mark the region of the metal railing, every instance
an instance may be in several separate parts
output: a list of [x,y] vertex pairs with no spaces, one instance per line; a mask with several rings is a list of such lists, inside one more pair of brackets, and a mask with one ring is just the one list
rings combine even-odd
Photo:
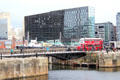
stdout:
[[65,54],[69,55],[70,54],[74,54],[87,53],[84,51],[60,51],[56,52],[35,52],[27,54],[26,53],[12,54],[2,54],[2,52],[0,58],[1,56],[1,60],[4,58],[19,58],[32,57],[45,56],[50,56],[59,54],[60,55]]

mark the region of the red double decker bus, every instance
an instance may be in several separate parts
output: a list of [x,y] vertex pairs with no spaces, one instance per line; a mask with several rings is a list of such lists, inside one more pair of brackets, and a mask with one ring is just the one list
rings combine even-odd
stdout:
[[79,40],[79,44],[81,45],[77,46],[77,50],[82,51],[93,51],[102,50],[103,46],[103,40],[100,38],[82,38]]

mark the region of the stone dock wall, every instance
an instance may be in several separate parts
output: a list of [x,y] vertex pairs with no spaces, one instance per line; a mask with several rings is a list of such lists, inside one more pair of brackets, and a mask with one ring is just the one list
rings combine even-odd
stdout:
[[119,51],[113,52],[112,51],[107,53],[105,52],[99,55],[99,61],[98,59],[99,65],[99,67],[120,67],[120,52]]
[[32,58],[15,58],[11,59],[13,58],[4,59],[0,60],[0,80],[3,79],[8,79],[22,77],[35,76],[39,75],[43,75],[48,74],[48,58],[44,57],[36,57],[38,58],[34,57],[30,57]]

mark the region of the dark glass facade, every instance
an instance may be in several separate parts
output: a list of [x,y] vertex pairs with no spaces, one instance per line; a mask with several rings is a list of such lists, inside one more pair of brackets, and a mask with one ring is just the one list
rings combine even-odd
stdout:
[[[71,41],[72,39],[89,38],[93,38],[95,37],[95,33],[94,28],[95,23],[94,8],[90,7],[82,7],[78,8],[69,9],[54,11],[46,13],[34,15],[28,16],[25,17],[25,35],[26,39],[28,35],[27,33],[29,32],[29,36],[30,40],[32,39],[36,39],[36,37],[38,41],[41,41],[58,39],[62,36],[62,40],[65,41]],[[60,35],[61,32],[61,36]]]
[[27,39],[28,33],[29,31],[29,38],[30,40],[38,38],[36,39],[39,41],[44,40],[42,41],[50,40],[59,39],[60,33],[63,33],[64,19],[64,11],[54,11],[56,12],[51,12],[40,14],[30,16],[26,16],[25,19],[25,36]]

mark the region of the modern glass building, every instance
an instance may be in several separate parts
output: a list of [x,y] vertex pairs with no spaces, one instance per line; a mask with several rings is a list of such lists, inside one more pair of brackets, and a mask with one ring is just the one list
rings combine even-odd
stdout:
[[64,36],[65,38],[74,39],[78,39],[88,37],[86,38],[91,38],[95,37],[94,32],[95,17],[95,15],[94,8],[90,7],[81,7],[79,8],[69,9],[65,10],[64,15]]
[[120,41],[120,13],[117,13],[116,18],[116,35],[117,41]]
[[5,40],[9,38],[10,34],[10,14],[6,12],[1,12],[0,15],[0,40]]
[[103,39],[105,44],[108,44],[109,41],[114,41],[115,40],[114,31],[114,27],[112,23],[111,22],[108,22],[104,23],[99,23],[95,24],[95,37],[98,38],[102,38]]
[[60,35],[60,33],[63,33],[64,21],[64,11],[55,11],[51,12],[40,14],[28,16],[25,17],[25,37],[27,38],[29,35],[29,40],[31,40],[38,39],[36,40],[41,41],[52,40],[59,39]]
[[62,41],[71,41],[73,39],[87,38],[91,38],[95,37],[95,32],[94,28],[95,24],[95,11],[93,7],[89,7],[88,6],[84,7],[76,8],[60,10],[56,11],[52,11],[47,13],[39,14],[28,16],[25,17],[25,37],[27,38],[28,34],[31,40],[32,39],[36,39],[36,37],[38,41],[43,40],[53,40],[61,38]]

